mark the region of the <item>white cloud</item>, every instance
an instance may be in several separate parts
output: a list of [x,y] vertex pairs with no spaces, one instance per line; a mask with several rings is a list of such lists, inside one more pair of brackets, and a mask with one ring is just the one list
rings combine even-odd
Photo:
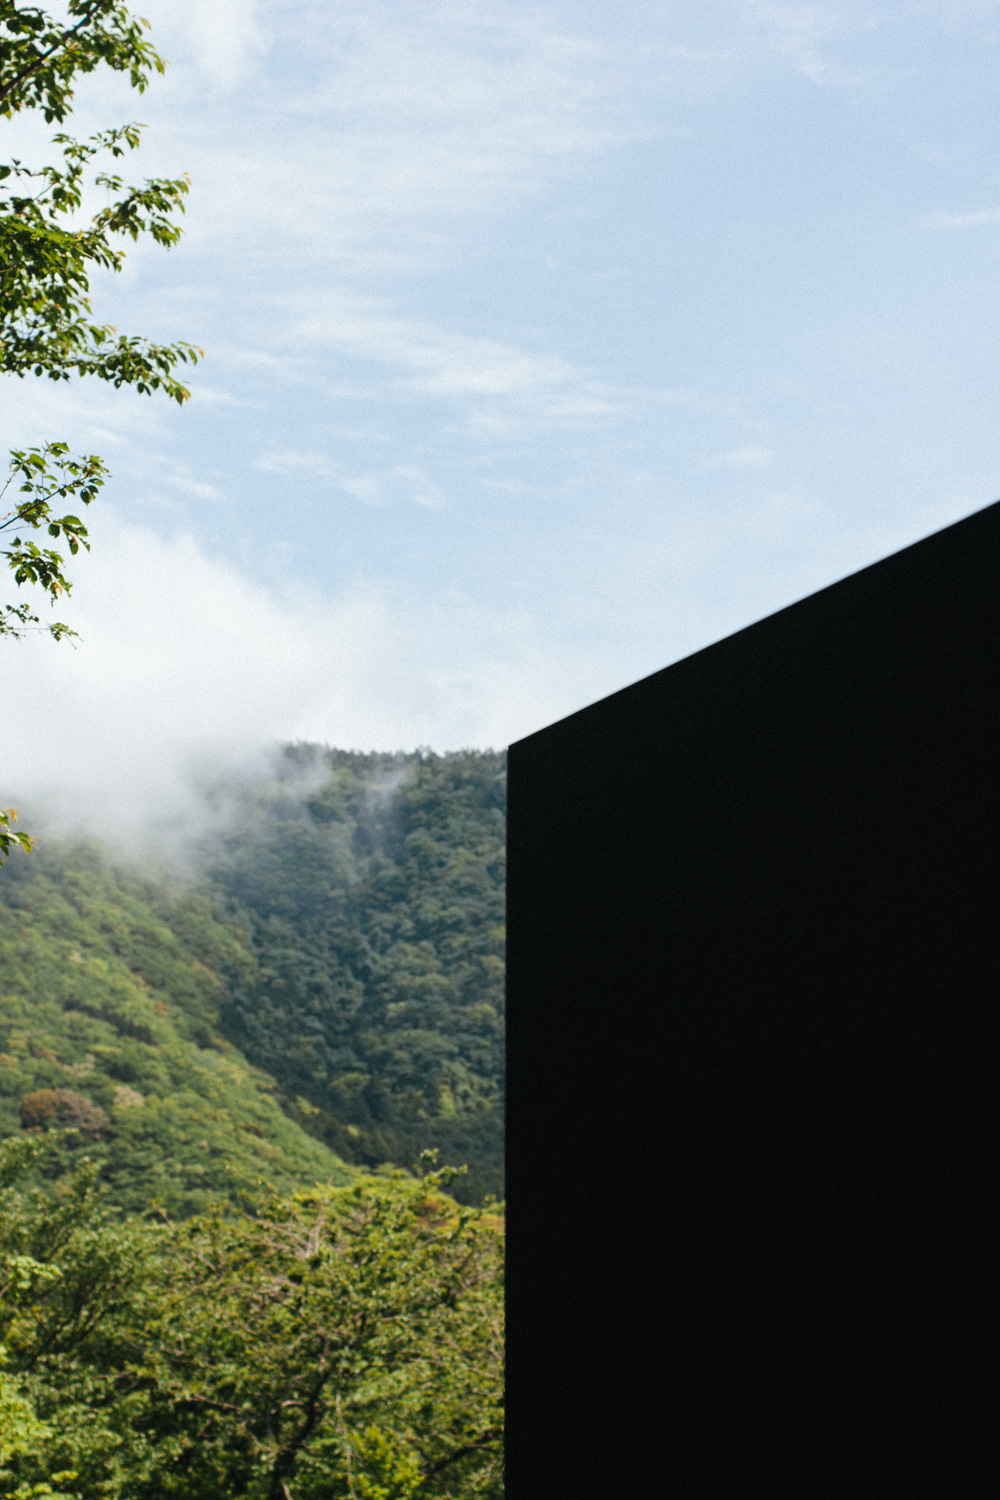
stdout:
[[8,376],[4,379],[0,399],[0,448],[37,444],[55,438],[68,441],[74,449],[90,451],[94,444],[121,447],[130,441],[153,442],[165,432],[164,411],[167,402],[137,395],[126,390],[116,391],[109,385],[96,381],[54,382],[29,376],[22,380]]
[[190,381],[189,386],[191,394],[191,402],[200,405],[230,407],[240,407],[246,404],[242,401],[228,392],[203,385],[199,382]]
[[359,587],[332,601],[270,591],[225,564],[213,561],[184,533],[166,538],[106,516],[93,555],[75,565],[76,590],[59,614],[81,632],[77,647],[40,637],[3,645],[6,708],[0,733],[0,806],[13,804],[58,827],[84,826],[129,838],[157,823],[194,832],[198,816],[190,776],[203,766],[236,767],[261,764],[270,744],[299,737],[367,750],[504,744],[574,707],[567,665],[541,641],[531,616],[516,610],[501,614],[477,610],[459,598],[417,611],[375,587]]
[[[143,157],[193,176],[187,223],[189,246],[222,249],[254,240],[266,260],[293,244],[306,253],[368,275],[439,261],[482,214],[507,214],[606,148],[651,133],[631,102],[620,64],[604,45],[546,24],[539,14],[515,6],[411,4],[253,6],[238,0],[158,0],[152,14],[154,41],[172,61],[167,75],[143,98],[142,117],[150,121]],[[81,113],[103,115],[124,93],[117,81],[100,76],[81,89]]]
[[228,91],[247,79],[265,50],[266,43],[255,0],[145,0],[142,13],[151,21],[153,43],[175,68],[192,68],[214,87]]
[[[151,122],[139,163],[143,172],[190,170],[194,178],[183,242],[169,266],[170,297],[149,300],[149,267],[161,268],[156,248],[130,248],[129,325],[147,329],[151,310],[167,338],[196,331],[214,360],[270,369],[287,380],[316,378],[300,355],[317,348],[391,367],[389,381],[377,370],[373,389],[330,387],[331,399],[379,395],[396,401],[428,397],[464,403],[466,429],[490,439],[607,420],[651,401],[677,402],[677,392],[625,391],[552,348],[519,347],[519,339],[455,330],[410,313],[412,288],[390,298],[356,293],[358,282],[372,290],[416,269],[440,270],[484,254],[483,216],[511,218],[563,176],[589,167],[604,153],[663,129],[654,100],[672,89],[677,58],[696,58],[699,70],[730,65],[710,48],[685,46],[686,32],[703,24],[685,12],[619,37],[599,16],[580,15],[569,24],[534,6],[369,0],[331,7],[299,0],[291,6],[236,0],[155,0],[152,36],[172,65],[141,100],[142,116]],[[768,46],[800,68],[837,26],[825,6],[753,4],[733,9],[735,49],[746,64]],[[120,80],[99,73],[80,87],[80,120],[106,124],[109,108],[139,106]],[[150,440],[157,415],[110,405],[106,399],[76,401],[104,431]],[[309,312],[292,327],[258,313],[289,280],[324,290],[296,295]],[[34,386],[21,404],[35,428],[53,404]],[[235,405],[237,397],[195,385],[193,402]],[[111,281],[98,287],[97,310],[108,315]],[[220,329],[213,302],[228,310]]]

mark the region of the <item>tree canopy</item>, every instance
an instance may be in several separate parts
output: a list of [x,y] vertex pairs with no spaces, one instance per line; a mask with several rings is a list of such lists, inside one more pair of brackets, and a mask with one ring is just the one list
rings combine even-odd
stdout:
[[350,1163],[372,1167],[388,1160],[407,1164],[425,1147],[438,1147],[447,1159],[469,1163],[469,1177],[456,1187],[474,1201],[503,1192],[505,756],[489,751],[380,755],[301,745],[287,749],[273,781],[227,790],[238,813],[205,854],[209,883],[246,923],[256,967],[233,977],[220,1011],[222,1027],[246,1057],[276,1078],[288,1113]]
[[242,923],[225,920],[207,898],[151,878],[113,870],[99,850],[81,844],[62,848],[47,841],[32,860],[14,859],[0,871],[0,1136],[74,1127],[76,1144],[65,1148],[69,1165],[83,1152],[96,1164],[102,1186],[119,1208],[142,1213],[155,1202],[174,1219],[187,1216],[220,1201],[233,1205],[264,1176],[282,1190],[318,1181],[349,1182],[356,1173],[280,1109],[269,1075],[250,1066],[223,1034],[219,1016],[231,983],[256,967]]
[[0,1495],[15,1500],[54,1495],[69,1500],[397,1500],[502,1495],[502,1216],[494,1209],[462,1209],[444,1191],[453,1170],[425,1170],[424,1178],[360,1179],[349,1187],[317,1187],[286,1196],[261,1188],[236,1217],[215,1211],[180,1223],[123,1217],[101,1198],[94,1165],[83,1158],[69,1173],[38,1177],[60,1145],[52,1136],[0,1142]]
[[[502,1181],[504,756],[486,752],[370,756],[298,745],[281,758],[273,780],[217,789],[231,804],[228,831],[209,840],[209,866],[181,882],[123,865],[91,843],[54,843],[0,870],[0,1500],[498,1500],[502,1494],[503,1210],[488,1193]],[[434,1167],[438,1155],[469,1170]]]

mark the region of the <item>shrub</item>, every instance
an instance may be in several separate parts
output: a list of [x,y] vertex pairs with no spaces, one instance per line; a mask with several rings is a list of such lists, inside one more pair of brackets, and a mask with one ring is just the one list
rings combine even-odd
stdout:
[[54,1124],[60,1124],[97,1138],[110,1126],[109,1117],[102,1108],[81,1094],[69,1089],[41,1089],[23,1096],[21,1107],[22,1123],[26,1129],[39,1128],[45,1129]]

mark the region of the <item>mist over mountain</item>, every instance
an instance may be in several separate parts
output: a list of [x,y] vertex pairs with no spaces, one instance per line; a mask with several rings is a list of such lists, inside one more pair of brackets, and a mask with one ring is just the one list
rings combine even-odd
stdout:
[[243,788],[241,815],[206,854],[205,881],[247,924],[256,968],[234,984],[221,1010],[224,1031],[252,1063],[273,1075],[288,1114],[347,1161],[371,1167],[390,1160],[408,1167],[423,1148],[437,1147],[443,1159],[469,1165],[469,1175],[455,1190],[477,1202],[486,1193],[502,1194],[505,756],[490,751],[366,755],[303,745],[288,748],[274,780]]
[[140,1211],[155,1199],[182,1215],[261,1176],[280,1183],[346,1179],[357,1169],[411,1169],[423,1149],[436,1148],[442,1161],[469,1167],[452,1190],[464,1202],[502,1194],[505,756],[492,751],[363,753],[298,743],[244,769],[207,773],[193,793],[187,840],[104,850],[97,843],[46,838],[31,856],[16,854],[0,873],[0,1131],[7,1134],[89,1119],[82,1146],[100,1158],[105,1181],[122,1204]]

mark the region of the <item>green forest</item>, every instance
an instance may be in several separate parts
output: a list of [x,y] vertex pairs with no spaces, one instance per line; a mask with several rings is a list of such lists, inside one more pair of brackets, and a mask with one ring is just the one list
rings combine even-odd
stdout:
[[502,1194],[502,1154],[505,757],[473,751],[446,755],[360,755],[303,745],[287,749],[273,781],[260,787],[219,787],[214,796],[237,810],[233,829],[205,852],[211,886],[247,924],[255,966],[235,974],[221,1013],[227,1037],[278,1082],[285,1111],[345,1160],[373,1167],[385,1161],[407,1163],[428,1146],[468,1165],[466,1202]]
[[0,1496],[133,1497],[362,1497],[367,1500],[502,1494],[504,756],[490,752],[363,754],[298,744],[282,751],[267,779],[220,781],[204,792],[187,870],[148,869],[91,841],[45,839],[29,854],[17,848],[0,868]]

